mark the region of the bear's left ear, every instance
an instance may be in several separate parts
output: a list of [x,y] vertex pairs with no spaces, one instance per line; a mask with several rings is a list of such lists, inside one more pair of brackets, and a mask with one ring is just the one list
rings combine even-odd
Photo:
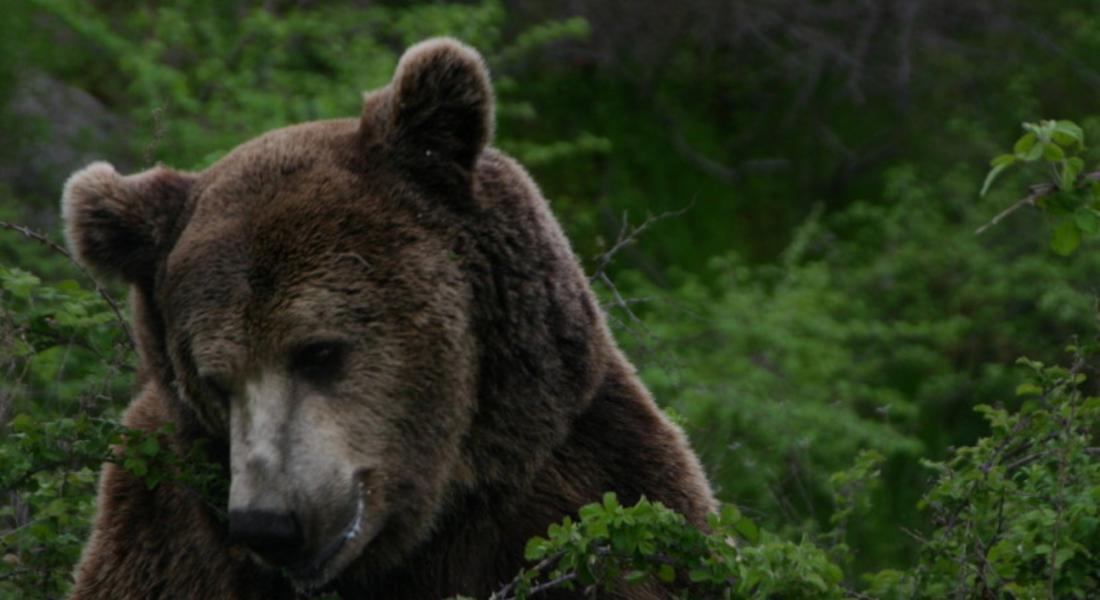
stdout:
[[391,149],[418,174],[430,177],[432,173],[462,177],[467,181],[478,157],[492,137],[494,121],[494,102],[488,71],[481,56],[472,48],[452,38],[434,38],[420,43],[408,49],[399,61],[392,84],[387,88],[366,97],[363,128],[380,128]]

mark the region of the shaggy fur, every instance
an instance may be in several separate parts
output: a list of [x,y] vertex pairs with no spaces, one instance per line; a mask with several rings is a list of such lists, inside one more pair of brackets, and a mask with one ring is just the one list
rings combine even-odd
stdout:
[[[233,477],[231,498],[283,497],[306,526],[306,549],[314,549],[354,513],[354,498],[366,502],[366,529],[344,563],[315,572],[298,590],[324,584],[348,597],[428,599],[460,594],[485,597],[521,570],[524,541],[610,490],[628,504],[645,494],[702,524],[715,503],[703,473],[681,431],[658,410],[610,336],[585,276],[537,187],[517,163],[488,146],[493,130],[493,101],[487,71],[476,52],[451,39],[420,43],[404,54],[391,85],[366,96],[362,118],[317,122],[276,130],[245,144],[202,173],[187,174],[160,168],[125,178],[101,162],[74,174],[65,187],[63,206],[70,246],[84,265],[130,281],[144,386],[124,416],[127,425],[148,430],[176,422],[172,443],[179,452],[206,437]],[[149,491],[140,480],[108,464],[103,471],[95,527],[76,572],[76,598],[293,598],[296,586],[230,543],[224,525],[193,494],[168,484]],[[257,373],[277,373],[291,423],[280,428],[281,477],[262,479],[237,460],[243,445],[258,442],[239,432],[248,413]],[[318,382],[285,365],[304,343],[315,339],[338,340],[347,350],[331,375]],[[620,598],[665,598],[662,588],[624,586]]]

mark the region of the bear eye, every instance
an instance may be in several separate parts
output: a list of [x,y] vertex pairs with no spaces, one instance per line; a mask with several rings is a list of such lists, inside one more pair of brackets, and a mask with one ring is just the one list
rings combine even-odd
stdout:
[[297,374],[315,382],[323,382],[339,376],[342,369],[347,349],[347,345],[341,342],[323,341],[306,344],[294,349],[290,355],[290,370]]
[[224,403],[228,403],[231,395],[231,388],[225,379],[219,376],[207,374],[200,377],[200,381],[203,391],[211,396]]

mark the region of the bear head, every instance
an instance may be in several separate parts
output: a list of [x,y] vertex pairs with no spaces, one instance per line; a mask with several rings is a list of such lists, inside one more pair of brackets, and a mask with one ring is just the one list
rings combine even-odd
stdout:
[[493,133],[493,97],[485,64],[475,51],[453,40],[436,38],[406,51],[389,86],[366,95],[361,118],[313,122],[277,130],[243,144],[201,173],[159,167],[126,177],[105,163],[93,164],[69,178],[62,198],[67,237],[76,258],[96,272],[121,277],[132,285],[131,301],[145,387],[167,400],[185,439],[211,438],[223,448],[230,477],[228,534],[251,548],[260,561],[285,568],[302,589],[320,586],[349,569],[386,569],[398,564],[471,494],[506,494],[519,487],[567,433],[570,419],[586,407],[613,347],[583,273],[540,193],[520,166],[488,146]]

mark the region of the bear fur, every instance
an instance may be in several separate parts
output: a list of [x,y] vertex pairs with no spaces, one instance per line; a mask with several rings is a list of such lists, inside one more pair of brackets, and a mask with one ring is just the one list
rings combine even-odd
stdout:
[[[452,39],[433,39],[407,50],[390,85],[366,96],[361,118],[314,122],[272,131],[237,148],[205,171],[190,173],[160,167],[122,177],[108,163],[95,163],[71,176],[62,195],[66,234],[75,256],[91,269],[129,282],[142,384],[123,419],[127,426],[152,431],[173,422],[168,444],[181,455],[203,439],[231,478],[229,527],[193,492],[171,483],[148,489],[143,481],[109,463],[103,468],[94,527],[75,573],[74,598],[288,598],[323,587],[347,597],[428,599],[461,594],[485,598],[522,569],[525,541],[611,490],[627,505],[645,495],[702,525],[716,504],[699,463],[680,430],[661,413],[612,339],[584,273],[534,182],[516,162],[491,147],[495,111],[488,73],[478,53]],[[302,578],[260,564],[231,534],[234,504],[290,513],[302,534]],[[622,587],[614,598],[665,598],[669,592],[652,584]],[[335,551],[318,551],[336,536]]]

